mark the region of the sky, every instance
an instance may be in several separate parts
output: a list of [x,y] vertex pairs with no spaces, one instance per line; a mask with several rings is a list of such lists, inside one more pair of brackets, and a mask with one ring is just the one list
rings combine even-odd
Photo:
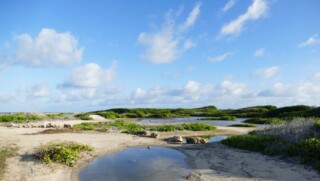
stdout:
[[121,107],[147,107],[172,108],[181,107],[188,108],[214,105],[221,109],[236,108],[259,105],[275,105],[279,107],[303,104],[320,107],[320,0],[213,0],[209,1],[179,0],[139,0],[135,1],[115,0],[45,0],[0,0],[0,112],[42,111],[49,112],[90,111]]

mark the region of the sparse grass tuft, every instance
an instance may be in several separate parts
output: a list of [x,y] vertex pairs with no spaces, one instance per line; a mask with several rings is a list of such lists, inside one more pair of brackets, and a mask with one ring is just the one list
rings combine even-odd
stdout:
[[1,180],[5,171],[6,167],[6,159],[10,157],[14,156],[17,150],[17,148],[7,147],[9,148],[6,148],[0,149],[0,180]]
[[54,143],[56,144],[52,144],[41,147],[37,153],[36,154],[37,158],[38,158],[44,162],[44,163],[49,164],[53,162],[61,163],[67,165],[71,167],[76,167],[77,165],[77,161],[80,157],[81,152],[86,152],[93,151],[93,148],[87,145],[85,145],[74,143]]

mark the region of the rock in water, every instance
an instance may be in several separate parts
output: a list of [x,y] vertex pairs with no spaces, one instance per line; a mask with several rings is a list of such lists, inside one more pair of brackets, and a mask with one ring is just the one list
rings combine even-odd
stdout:
[[207,143],[207,140],[203,138],[199,137],[189,137],[187,138],[186,139],[186,143],[189,144],[203,144]]

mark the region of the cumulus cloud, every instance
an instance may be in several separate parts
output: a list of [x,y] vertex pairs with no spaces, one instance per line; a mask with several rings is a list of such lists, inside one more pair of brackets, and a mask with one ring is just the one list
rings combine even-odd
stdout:
[[217,90],[223,95],[239,95],[243,94],[246,87],[246,85],[245,84],[232,81],[233,80],[226,79],[216,86]]
[[21,64],[26,66],[37,67],[50,65],[59,66],[68,66],[72,65],[81,61],[83,48],[79,48],[77,39],[69,32],[58,33],[53,29],[43,28],[37,36],[33,37],[27,33],[16,35],[14,40],[16,44],[13,57],[12,63]]
[[263,48],[259,48],[261,49],[257,49],[254,53],[253,56],[256,57],[263,57],[265,55],[265,51],[267,51]]
[[229,0],[225,5],[222,10],[224,12],[226,12],[230,10],[237,2],[237,0]]
[[237,35],[241,33],[243,31],[245,23],[248,21],[253,21],[257,20],[265,15],[267,11],[268,7],[267,2],[264,0],[253,0],[253,3],[248,7],[247,12],[239,16],[234,20],[226,24],[222,27],[220,31],[220,35],[225,36],[233,35]]
[[265,79],[269,78],[273,76],[279,72],[280,70],[280,68],[276,66],[272,66],[274,67],[263,68],[261,69],[257,69],[254,73],[255,76]]
[[146,47],[145,52],[140,55],[140,59],[148,61],[155,64],[166,64],[170,63],[179,58],[182,53],[191,48],[195,47],[195,43],[191,39],[187,39],[185,35],[187,30],[193,26],[197,19],[200,13],[201,4],[199,3],[195,5],[195,6],[184,23],[176,26],[174,17],[170,16],[170,13],[167,14],[166,20],[163,24],[160,29],[154,32],[150,33],[143,32],[139,34],[138,39],[138,43]]
[[114,62],[111,68],[105,69],[101,68],[98,64],[92,63],[85,64],[81,66],[74,68],[68,76],[67,80],[61,85],[58,87],[63,88],[73,87],[84,88],[94,88],[99,86],[103,83],[112,81],[115,78],[116,74],[116,62]]
[[207,60],[211,62],[219,62],[223,61],[229,57],[233,55],[233,52],[227,52],[221,55],[218,55],[214,57],[208,57]]
[[318,35],[314,35],[310,37],[304,42],[300,43],[298,47],[301,48],[305,47],[312,46],[319,44],[320,44],[320,38],[319,40]]
[[28,90],[27,89],[27,93],[30,98],[34,98],[49,97],[51,94],[51,92],[47,85],[43,84],[37,84],[33,86]]
[[137,88],[136,90],[131,93],[130,97],[131,103],[136,104],[148,104],[161,105],[168,104],[174,105],[186,103],[197,102],[205,100],[207,100],[207,98],[210,94],[211,89],[212,91],[212,86],[208,84],[209,85],[204,85],[196,81],[188,81],[188,82],[181,87],[182,88],[172,89],[166,89],[159,86],[156,86],[148,90],[145,90],[141,88]]

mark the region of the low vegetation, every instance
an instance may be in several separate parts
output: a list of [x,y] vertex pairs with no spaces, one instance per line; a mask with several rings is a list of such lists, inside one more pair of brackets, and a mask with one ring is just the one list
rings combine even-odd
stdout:
[[27,113],[17,113],[15,114],[8,114],[0,115],[0,122],[4,122],[9,123],[7,122],[20,123],[26,123],[32,121],[39,121],[43,119],[43,118],[35,114]]
[[212,117],[200,118],[197,120],[206,120],[210,121],[219,120],[230,120],[231,121],[236,120],[236,117],[234,116],[222,116],[218,117]]
[[0,149],[0,180],[2,179],[4,172],[6,168],[6,162],[7,158],[14,156],[17,150],[17,148],[7,147],[9,148],[4,148]]
[[74,125],[73,128],[77,130],[85,130],[89,131],[93,130],[105,132],[109,130],[110,126],[108,123],[104,123],[100,122],[98,123],[83,123]]
[[36,154],[37,158],[38,158],[44,162],[44,163],[49,164],[53,162],[61,163],[67,165],[71,167],[76,167],[77,165],[77,161],[80,157],[82,152],[86,152],[93,151],[93,148],[87,145],[85,145],[74,143],[53,143],[55,144],[51,144],[44,146],[42,146]]
[[114,127],[120,130],[125,133],[134,134],[138,132],[143,130],[152,131],[168,132],[175,131],[180,131],[184,130],[193,131],[203,131],[214,130],[215,128],[214,126],[202,123],[189,123],[173,125],[141,125],[134,122],[122,120],[117,120],[111,123],[85,123],[74,125],[73,128],[81,130],[100,130],[107,131],[110,127]]
[[312,119],[297,119],[292,121],[286,122],[280,125],[274,125],[266,128],[262,130],[257,130],[252,132],[248,135],[232,136],[222,141],[222,143],[230,146],[242,149],[253,151],[260,152],[264,154],[275,155],[291,156],[300,158],[301,163],[308,164],[314,166],[320,172],[320,136],[319,121]]
[[250,118],[252,119],[248,119],[244,121],[245,123],[258,124],[283,124],[281,123],[285,122],[285,120],[277,118]]
[[229,126],[231,127],[256,127],[256,125],[252,124],[246,123],[244,124],[235,124]]
[[80,114],[75,115],[76,118],[83,120],[93,120],[93,118],[89,116],[91,115],[87,113],[82,113]]

